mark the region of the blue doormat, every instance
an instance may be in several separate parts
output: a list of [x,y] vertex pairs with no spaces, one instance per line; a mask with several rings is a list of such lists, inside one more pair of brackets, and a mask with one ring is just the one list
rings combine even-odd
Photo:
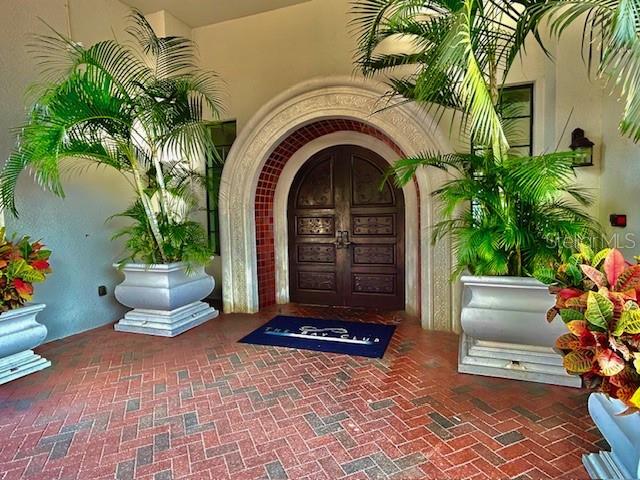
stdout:
[[376,358],[382,358],[395,330],[396,326],[379,324],[287,316],[276,316],[266,324],[255,330],[243,338],[239,342],[243,343],[294,348]]

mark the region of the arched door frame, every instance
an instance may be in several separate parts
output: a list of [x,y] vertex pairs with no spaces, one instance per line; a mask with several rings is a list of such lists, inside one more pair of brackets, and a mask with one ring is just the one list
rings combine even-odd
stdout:
[[[229,154],[222,175],[219,204],[221,241],[223,301],[225,312],[257,312],[259,308],[255,219],[255,196],[260,173],[270,154],[289,135],[298,128],[318,120],[337,118],[358,120],[374,127],[393,140],[406,155],[413,155],[423,151],[435,151],[448,152],[453,150],[432,118],[411,104],[381,110],[380,98],[385,94],[385,86],[376,82],[359,80],[349,77],[333,77],[307,81],[291,88],[262,107],[242,130]],[[421,205],[420,212],[420,307],[423,328],[446,330],[457,330],[457,292],[449,282],[451,267],[451,247],[449,242],[443,241],[434,246],[430,241],[429,227],[437,216],[437,209],[431,193],[446,181],[447,177],[443,172],[420,170],[416,177]]]
[[[288,303],[290,298],[289,289],[289,270],[287,204],[288,196],[295,176],[309,158],[321,151],[336,145],[355,145],[372,151],[391,164],[398,159],[398,155],[390,146],[378,139],[368,135],[352,131],[340,131],[320,137],[307,143],[291,156],[280,175],[275,194],[273,215],[274,221],[276,280],[276,301],[280,304]],[[405,258],[420,258],[419,231],[418,198],[416,186],[413,182],[403,188],[405,208]],[[405,294],[406,312],[418,315],[420,307],[420,279],[418,262],[405,262]]]

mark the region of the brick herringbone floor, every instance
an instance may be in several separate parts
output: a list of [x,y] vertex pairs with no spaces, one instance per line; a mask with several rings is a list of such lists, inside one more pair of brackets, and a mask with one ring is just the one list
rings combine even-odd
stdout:
[[[294,307],[270,308],[258,315],[226,315],[173,339],[118,333],[108,326],[43,346],[38,351],[54,362],[52,368],[0,387],[0,479],[34,478],[69,479],[258,479],[476,478],[586,478],[579,455],[598,449],[602,441],[586,413],[586,394],[578,390],[456,374],[457,336],[420,330],[417,321],[399,314],[380,314]],[[280,311],[326,317],[400,323],[383,360],[235,343],[238,339]]]

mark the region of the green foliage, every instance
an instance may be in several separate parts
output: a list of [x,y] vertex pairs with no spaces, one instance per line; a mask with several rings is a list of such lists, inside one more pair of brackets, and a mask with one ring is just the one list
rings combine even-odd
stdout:
[[519,22],[521,32],[533,30],[537,32],[543,27],[549,28],[552,34],[559,37],[574,23],[581,22],[583,29],[583,56],[593,76],[607,80],[613,92],[620,97],[625,106],[620,128],[621,133],[630,137],[636,142],[640,140],[640,2],[636,0],[541,0],[524,2],[528,5]]
[[572,153],[557,153],[535,157],[508,157],[500,163],[490,155],[456,154],[442,155],[430,154],[399,160],[389,173],[401,186],[411,179],[419,167],[434,167],[453,173],[452,178],[433,194],[441,204],[441,220],[433,226],[433,242],[451,234],[457,258],[456,274],[468,270],[475,275],[553,276],[552,266],[560,258],[567,258],[582,239],[599,236],[597,225],[580,209],[591,204],[591,200],[587,192],[573,186]]
[[[209,262],[212,254],[208,246],[207,233],[200,223],[188,220],[177,223],[165,222],[158,215],[159,228],[164,241],[163,246],[165,261],[169,263],[181,261],[187,263],[189,268],[195,265],[203,265]],[[121,265],[131,262],[142,262],[148,264],[154,264],[163,263],[163,258],[157,244],[149,227],[145,211],[139,199],[128,209],[114,217],[127,217],[132,220],[132,224],[118,231],[113,238],[125,237],[128,256],[120,260]]]
[[587,298],[587,307],[584,318],[587,322],[597,329],[602,329],[602,331],[606,331],[609,323],[613,316],[614,305],[608,298],[596,292],[590,291]]
[[[30,170],[41,187],[60,196],[64,195],[61,179],[64,172],[81,172],[89,166],[106,166],[118,170],[130,184],[137,197],[135,218],[127,211],[123,215],[134,220],[128,245],[131,249],[128,258],[153,259],[155,264],[179,260],[206,264],[210,255],[202,253],[203,243],[195,225],[186,217],[195,207],[196,189],[204,185],[196,164],[202,159],[220,162],[204,119],[207,111],[218,117],[219,107],[215,74],[199,70],[194,43],[182,37],[157,37],[142,14],[135,10],[131,15],[129,33],[132,41],[121,44],[114,40],[102,41],[86,48],[57,33],[36,37],[32,49],[41,71],[42,83],[34,87],[37,97],[25,124],[19,128],[17,145],[4,167],[0,181],[0,207],[17,215],[15,192],[18,179],[25,170]],[[143,231],[146,238],[132,238]]]
[[[442,206],[441,220],[434,225],[434,242],[450,235],[457,255],[456,274],[466,270],[478,275],[534,275],[542,279],[551,279],[554,273],[552,267],[558,259],[567,258],[579,241],[591,236],[599,239],[598,227],[582,210],[592,202],[587,192],[574,186],[573,160],[578,155],[572,152],[523,157],[511,155],[507,139],[515,124],[505,119],[514,116],[510,106],[501,104],[501,87],[514,62],[524,50],[525,40],[530,34],[540,42],[539,26],[551,11],[536,11],[537,6],[553,2],[482,0],[358,0],[353,3],[354,24],[359,32],[357,64],[365,75],[385,75],[390,87],[390,97],[400,103],[411,101],[436,112],[438,119],[447,111],[458,117],[461,133],[472,138],[479,154],[429,152],[397,161],[391,173],[400,187],[409,182],[419,167],[434,167],[452,173],[452,179],[433,193]],[[391,53],[388,47],[395,41],[395,48]]]
[[[499,78],[498,71],[508,71],[521,47],[528,32],[519,30],[520,2],[500,2],[472,0],[444,0],[432,1],[410,0],[358,0],[353,3],[354,25],[360,31],[357,64],[366,75],[387,74],[392,92],[442,114],[447,108],[460,114],[462,127],[480,145],[488,146],[500,157],[509,150],[498,105],[499,89],[504,78]],[[391,40],[402,39],[408,47],[399,52],[386,53],[385,46]]]
[[[527,38],[532,37],[549,53],[542,40],[546,31],[559,37],[575,22],[583,22],[583,56],[594,76],[605,78],[626,103],[620,131],[636,141],[640,140],[640,0],[353,0],[354,26],[359,33],[357,64],[366,75],[383,74],[387,76],[391,97],[398,95],[440,112],[449,109],[460,114],[461,126],[479,144],[489,146],[500,159],[509,148],[497,102],[500,88],[514,63],[524,53]],[[397,49],[399,38],[408,47]],[[397,47],[386,48],[394,40]]]

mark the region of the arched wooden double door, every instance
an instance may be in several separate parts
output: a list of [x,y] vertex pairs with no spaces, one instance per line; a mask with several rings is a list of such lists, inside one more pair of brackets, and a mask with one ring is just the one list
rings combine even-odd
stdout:
[[404,261],[404,199],[401,191],[388,182],[379,189],[388,163],[376,153],[357,146],[343,145],[323,150],[309,159],[295,177],[289,194],[288,208],[290,296],[292,302],[322,305],[404,309]]

